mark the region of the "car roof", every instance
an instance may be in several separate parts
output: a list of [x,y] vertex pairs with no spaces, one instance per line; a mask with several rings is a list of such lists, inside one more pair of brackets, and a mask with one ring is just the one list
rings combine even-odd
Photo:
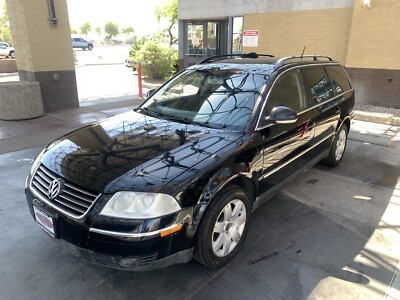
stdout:
[[327,63],[338,63],[328,56],[318,55],[304,55],[298,56],[278,57],[268,54],[259,54],[252,52],[254,53],[242,54],[226,55],[214,56],[207,58],[194,67],[196,69],[208,69],[212,68],[225,69],[237,69],[253,73],[271,73],[274,71],[283,67],[301,65],[305,65]]

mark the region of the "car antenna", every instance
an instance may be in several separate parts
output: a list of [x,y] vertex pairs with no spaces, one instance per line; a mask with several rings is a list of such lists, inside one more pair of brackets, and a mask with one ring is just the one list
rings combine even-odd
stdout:
[[306,48],[306,46],[304,46],[301,56],[301,60],[302,59]]

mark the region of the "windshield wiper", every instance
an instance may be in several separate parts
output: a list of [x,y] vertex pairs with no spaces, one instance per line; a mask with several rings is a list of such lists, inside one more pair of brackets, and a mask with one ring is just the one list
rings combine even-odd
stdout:
[[211,124],[208,122],[204,122],[196,121],[189,119],[185,117],[166,116],[165,116],[163,117],[165,118],[174,121],[180,122],[186,124],[190,124],[197,125],[201,126],[215,129],[219,129],[226,128],[226,126],[225,125],[221,125]]
[[146,107],[142,107],[135,110],[138,112],[143,111],[147,115],[154,117],[161,117],[165,116],[161,113],[151,110]]

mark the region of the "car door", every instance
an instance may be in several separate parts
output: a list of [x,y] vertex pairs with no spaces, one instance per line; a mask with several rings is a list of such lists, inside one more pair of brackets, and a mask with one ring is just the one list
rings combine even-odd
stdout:
[[[276,187],[293,173],[302,168],[310,159],[308,155],[308,151],[313,146],[314,131],[315,125],[313,112],[310,108],[311,104],[306,92],[304,80],[301,72],[299,68],[295,68],[284,72],[277,76],[273,84],[267,97],[265,106],[262,113],[258,127],[259,133],[263,135],[265,140],[263,152],[263,174],[259,183],[260,192],[263,193]],[[279,106],[285,106],[290,108],[296,112],[298,117],[297,121],[291,124],[268,124],[267,118],[270,114],[273,108]]]
[[332,141],[340,118],[341,109],[340,108],[341,98],[335,95],[330,79],[323,66],[321,65],[314,66],[310,66],[303,69],[303,71],[308,90],[312,98],[312,102],[314,113],[316,117],[315,121],[316,125],[315,134],[315,143],[316,147],[315,152],[320,152],[330,147]]

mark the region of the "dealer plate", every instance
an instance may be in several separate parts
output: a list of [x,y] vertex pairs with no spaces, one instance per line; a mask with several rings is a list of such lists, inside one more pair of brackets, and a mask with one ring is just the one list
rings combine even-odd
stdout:
[[47,213],[42,210],[34,205],[33,204],[34,216],[35,220],[40,227],[47,233],[54,238],[55,238],[55,233],[54,218]]

